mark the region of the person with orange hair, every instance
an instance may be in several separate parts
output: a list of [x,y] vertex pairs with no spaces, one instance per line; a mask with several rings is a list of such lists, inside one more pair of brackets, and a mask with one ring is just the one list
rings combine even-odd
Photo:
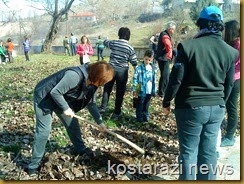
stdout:
[[85,154],[88,156],[92,157],[93,153],[90,148],[86,147],[82,139],[78,119],[73,117],[75,113],[86,107],[87,107],[97,124],[100,125],[100,130],[105,132],[106,128],[104,124],[95,102],[92,99],[98,87],[103,85],[111,80],[112,80],[114,72],[112,66],[105,62],[96,62],[96,63],[65,68],[55,73],[40,81],[36,86],[34,90],[34,107],[36,118],[36,128],[32,150],[31,162],[26,169],[28,174],[31,175],[38,173],[39,165],[45,152],[45,148],[51,129],[52,121],[53,117],[52,116],[53,112],[57,115],[65,127],[69,137],[74,147],[74,151],[78,154],[82,155]]

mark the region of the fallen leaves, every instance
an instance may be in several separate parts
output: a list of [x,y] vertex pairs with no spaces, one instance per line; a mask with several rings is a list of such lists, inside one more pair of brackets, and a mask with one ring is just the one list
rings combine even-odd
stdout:
[[[66,132],[65,128],[56,116],[54,116],[53,127],[46,148],[46,153],[43,158],[41,165],[41,169],[38,175],[33,177],[28,176],[24,169],[29,162],[31,155],[33,139],[35,128],[35,116],[33,108],[33,90],[37,82],[44,77],[60,69],[68,66],[72,66],[77,58],[72,57],[70,61],[62,61],[59,57],[48,55],[34,55],[36,61],[29,63],[14,63],[10,65],[4,65],[5,68],[0,68],[0,77],[5,79],[0,86],[0,179],[9,180],[138,180],[159,179],[158,173],[140,174],[140,168],[136,167],[135,175],[127,172],[123,174],[116,174],[108,173],[108,163],[117,165],[122,164],[128,167],[129,164],[147,164],[151,165],[160,164],[172,164],[177,163],[177,157],[179,153],[178,142],[174,114],[166,116],[162,113],[161,104],[156,98],[153,98],[150,107],[151,117],[151,121],[147,123],[139,123],[135,121],[135,110],[132,106],[132,94],[130,90],[131,83],[129,80],[123,107],[124,117],[118,121],[111,121],[110,119],[114,102],[115,92],[111,93],[110,103],[107,114],[105,114],[103,118],[107,124],[113,125],[112,130],[144,149],[146,153],[142,155],[125,143],[106,133],[101,133],[95,128],[85,123],[81,122],[82,137],[87,146],[94,150],[96,157],[90,158],[85,155],[76,155]],[[87,110],[82,110],[81,116],[93,121]],[[103,90],[99,89],[97,94],[98,104]],[[130,81],[132,77],[132,71],[130,71]],[[172,176],[167,176],[168,179]]]

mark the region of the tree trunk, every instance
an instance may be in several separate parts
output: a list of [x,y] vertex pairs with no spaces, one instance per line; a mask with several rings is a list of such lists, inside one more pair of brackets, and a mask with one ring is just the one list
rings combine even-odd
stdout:
[[56,38],[56,37],[58,30],[58,25],[62,16],[60,15],[56,17],[53,17],[53,22],[48,32],[44,42],[43,48],[43,52],[50,53],[52,52],[52,43]]
[[[44,42],[42,48],[42,52],[51,53],[52,51],[52,43],[56,38],[56,36],[58,32],[59,28],[59,24],[63,15],[67,14],[71,7],[74,0],[66,0],[65,7],[59,11],[58,12],[58,8],[59,0],[55,0],[55,9],[53,11],[49,11],[47,10],[48,13],[52,15],[52,23],[47,34]],[[51,12],[53,13],[50,13]]]

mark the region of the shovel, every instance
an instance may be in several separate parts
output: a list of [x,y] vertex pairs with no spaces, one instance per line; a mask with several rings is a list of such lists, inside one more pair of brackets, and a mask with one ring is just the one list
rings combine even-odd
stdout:
[[[121,140],[129,145],[138,151],[142,154],[146,153],[145,152],[143,149],[138,146],[122,136],[107,129],[104,131],[106,132]],[[76,118],[79,120],[81,120],[87,122],[87,123],[97,127],[99,128],[99,125],[92,122],[81,117],[77,115],[72,116]]]

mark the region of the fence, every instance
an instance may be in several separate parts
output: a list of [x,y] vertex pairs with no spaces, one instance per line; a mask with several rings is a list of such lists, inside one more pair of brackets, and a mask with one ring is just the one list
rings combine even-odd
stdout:
[[[142,59],[146,50],[149,48],[145,47],[134,47],[134,49],[136,53],[138,59]],[[55,53],[59,54],[63,54],[65,53],[64,48],[63,46],[52,46],[52,52]],[[42,48],[41,44],[40,46],[31,46],[31,49],[29,53],[34,54],[40,54],[42,49]],[[24,54],[23,49],[23,47],[15,46],[15,47],[14,51],[15,50],[17,55],[21,55]],[[104,49],[103,54],[105,56],[109,56],[110,54],[110,49]],[[98,55],[97,54],[97,50],[96,48],[92,48],[94,49],[94,56]]]

